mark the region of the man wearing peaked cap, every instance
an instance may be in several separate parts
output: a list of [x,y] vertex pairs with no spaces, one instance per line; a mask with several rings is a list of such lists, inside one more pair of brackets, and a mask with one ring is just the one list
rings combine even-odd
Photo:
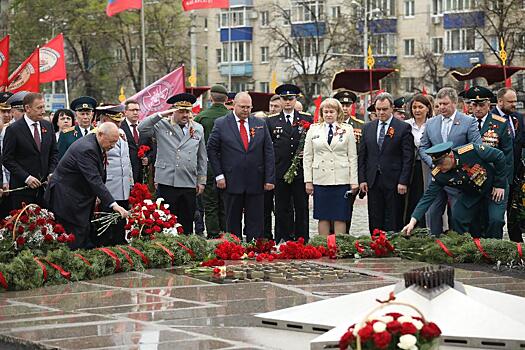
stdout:
[[[215,175],[210,163],[208,163],[207,172],[207,180],[203,195],[203,203],[205,214],[205,221],[207,236],[209,238],[218,238],[220,232],[225,232],[226,228],[225,221],[225,213],[223,203],[222,192],[217,189],[215,185]],[[228,100],[228,93],[225,87],[221,85],[213,85],[210,90],[210,96],[212,103],[210,107],[200,112],[195,118],[195,122],[200,123],[204,129],[204,135],[206,143],[217,119],[228,114],[229,111],[225,104]]]
[[75,113],[75,117],[77,125],[63,131],[59,136],[58,145],[59,155],[60,159],[65,153],[72,143],[84,136],[86,136],[93,128],[92,124],[94,112],[98,102],[93,98],[88,96],[83,96],[74,100],[70,103],[70,107]]
[[4,93],[0,93],[0,119],[2,119],[3,123],[4,124],[8,124],[10,121],[10,113],[11,107],[7,102],[7,100],[13,95],[9,92],[2,92]]
[[24,111],[23,100],[25,96],[30,92],[26,91],[19,91],[14,94],[7,99],[6,103],[10,105],[11,109],[10,113],[11,121],[15,121],[21,119],[24,115]]
[[[500,150],[487,146],[470,143],[453,149],[453,141],[434,145],[426,150],[426,154],[430,157],[435,166],[432,172],[433,180],[414,210],[409,224],[402,229],[409,234],[428,209],[441,190],[447,185],[459,189],[460,193],[452,208],[452,224],[455,231],[462,234],[468,232],[474,237],[493,238],[501,239],[502,229],[505,222],[504,218],[505,208],[505,198],[508,187],[507,179],[505,175],[505,157]],[[485,229],[479,230],[474,223],[485,214],[483,210],[488,210],[488,224]]]
[[[294,109],[298,97],[302,91],[294,84],[282,84],[275,89],[275,93],[280,95],[283,108],[279,114],[270,115],[266,120],[272,139],[275,156],[275,173],[276,179],[275,192],[275,239],[278,243],[281,239],[285,241],[302,237],[307,241],[309,236],[308,196],[305,189],[302,165],[301,163],[296,176],[291,184],[284,181],[284,176],[289,168],[297,150],[302,131],[301,122],[313,123],[313,118],[307,113],[299,112]],[[290,236],[294,233],[295,237]]]
[[398,119],[403,121],[406,119],[405,110],[405,101],[406,101],[405,97],[401,97],[394,100],[394,117]]
[[158,185],[158,194],[169,206],[169,210],[178,217],[178,221],[183,227],[184,233],[189,234],[193,233],[193,222],[196,206],[196,195],[200,195],[204,190],[206,182],[207,164],[207,156],[203,127],[191,119],[192,113],[192,107],[196,100],[192,94],[182,93],[169,98],[167,102],[173,105],[173,109],[150,116],[145,119],[139,124],[138,129],[144,137],[155,137],[157,141],[157,158],[155,164],[155,181]]

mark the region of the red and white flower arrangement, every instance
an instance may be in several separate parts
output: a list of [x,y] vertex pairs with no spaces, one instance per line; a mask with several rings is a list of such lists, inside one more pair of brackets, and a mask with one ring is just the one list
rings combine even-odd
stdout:
[[175,235],[183,233],[182,226],[177,221],[176,216],[170,213],[168,204],[164,204],[162,198],[158,198],[156,202],[146,199],[138,203],[131,209],[125,229],[126,229],[126,238],[129,242],[133,239],[139,237],[143,239],[154,239],[156,233],[161,233]]
[[74,234],[67,234],[63,226],[55,221],[53,213],[34,204],[31,204],[21,209],[11,211],[9,216],[2,220],[2,227],[0,230],[0,240],[13,239],[14,248],[18,250],[26,247],[31,249],[41,247],[46,244],[54,242],[63,243],[75,242],[75,238]]

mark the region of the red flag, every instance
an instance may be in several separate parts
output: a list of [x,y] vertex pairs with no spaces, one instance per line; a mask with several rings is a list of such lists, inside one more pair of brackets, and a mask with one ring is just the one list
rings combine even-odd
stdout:
[[142,7],[142,0],[108,0],[108,3],[106,9],[106,14],[111,17],[112,16],[126,10],[133,9],[141,9]]
[[182,4],[184,12],[185,11],[195,10],[197,9],[216,8],[229,8],[229,0],[182,0]]
[[203,105],[202,96],[201,94],[199,97],[197,97],[196,103],[194,105],[192,109],[192,113],[195,115],[199,114],[202,109],[202,103]]
[[351,116],[356,116],[356,103],[353,103],[351,107]]
[[140,106],[140,120],[155,113],[168,109],[170,105],[166,103],[167,99],[176,94],[185,92],[184,66],[182,66],[153,83],[127,100],[137,100]]
[[505,82],[505,87],[508,88],[512,88],[512,78],[510,77],[506,79]]
[[60,80],[66,80],[66,68],[64,54],[64,39],[62,33],[40,48],[40,83],[45,83]]
[[425,86],[423,86],[422,93],[423,96],[427,96],[428,94]]
[[314,114],[314,123],[317,123],[319,118],[320,111],[320,107],[322,100],[322,96],[320,95],[314,100],[314,104],[316,107]]
[[9,76],[7,91],[14,93],[23,90],[33,92],[39,92],[39,78],[40,74],[39,67],[39,47],[33,51],[33,53]]
[[9,60],[9,34],[7,36],[0,40],[0,91],[4,91],[5,88],[8,82],[8,78],[9,74],[8,72]]

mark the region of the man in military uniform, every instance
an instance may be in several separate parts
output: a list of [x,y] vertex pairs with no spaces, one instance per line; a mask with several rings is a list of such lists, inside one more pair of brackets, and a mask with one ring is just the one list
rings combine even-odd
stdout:
[[63,156],[72,143],[89,133],[92,128],[93,130],[92,122],[95,109],[97,105],[97,101],[93,98],[88,96],[82,96],[72,101],[69,108],[75,111],[75,116],[77,121],[77,125],[65,130],[59,135],[58,143],[59,159]]
[[0,119],[2,119],[2,121],[3,125],[7,125],[10,121],[10,114],[11,106],[6,102],[12,95],[12,93],[8,92],[2,92],[4,93],[0,93]]
[[10,118],[7,123],[18,120],[22,118],[23,118],[25,112],[23,102],[24,97],[30,92],[27,91],[18,91],[7,99],[6,103],[9,104],[11,108],[10,113]]
[[278,243],[281,239],[285,241],[294,238],[303,237],[307,242],[309,234],[308,196],[305,190],[302,163],[299,167],[298,173],[291,184],[284,181],[284,176],[289,168],[297,150],[302,130],[299,122],[303,121],[312,122],[312,118],[309,114],[294,110],[298,95],[302,92],[297,86],[290,84],[284,84],[277,87],[275,92],[280,95],[283,109],[279,114],[270,115],[267,119],[267,123],[272,139],[275,155],[276,181],[275,192],[275,239]]
[[[348,90],[343,90],[336,93],[333,97],[338,100],[341,104],[346,117],[345,122],[349,124],[353,127],[354,136],[356,141],[356,147],[359,151],[359,145],[361,140],[362,134],[362,129],[364,122],[351,114],[352,110],[352,105],[356,102],[357,98],[356,94]],[[348,198],[349,202],[350,216],[350,221],[346,221],[346,230],[348,234],[350,230],[354,203],[359,191],[355,193],[350,193]]]
[[505,223],[504,216],[506,207],[504,199],[508,186],[506,172],[505,156],[500,150],[484,145],[479,145],[471,143],[452,149],[453,142],[446,142],[430,147],[426,151],[435,166],[432,172],[433,180],[414,210],[410,222],[402,229],[409,235],[419,220],[421,220],[440,191],[446,186],[458,188],[460,193],[452,209],[453,215],[453,229],[459,233],[470,232],[472,236],[477,237],[486,236],[481,232],[472,231],[473,223],[479,218],[481,208],[488,208],[488,226],[486,232],[502,232],[502,228]]
[[406,112],[404,107],[406,101],[405,97],[401,97],[394,100],[394,112],[393,114],[396,119],[403,121],[406,119]]
[[[216,185],[215,176],[212,170],[211,164],[208,164],[206,185],[203,194],[203,202],[204,208],[206,229],[208,238],[217,238],[221,232],[225,232],[225,216],[222,196],[222,192],[217,189]],[[227,90],[221,85],[213,85],[210,90],[210,94],[212,105],[194,118],[195,122],[200,123],[204,129],[204,136],[206,143],[213,128],[216,119],[228,114],[229,112],[225,105],[228,99]]]

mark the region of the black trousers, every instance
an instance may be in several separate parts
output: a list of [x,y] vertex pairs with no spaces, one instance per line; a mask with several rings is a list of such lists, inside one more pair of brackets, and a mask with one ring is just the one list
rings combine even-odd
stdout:
[[43,186],[37,189],[27,189],[11,193],[8,198],[10,198],[11,204],[11,209],[21,209],[24,205],[32,204],[36,204],[42,207],[47,208],[44,202],[43,196],[45,190]]
[[93,236],[96,236],[96,233],[92,226],[90,222],[86,225],[80,225],[69,222],[60,217],[55,215],[56,222],[60,223],[68,234],[73,233],[75,236],[75,241],[71,243],[68,243],[70,249],[91,249],[95,248],[95,244],[92,240]]
[[244,211],[244,231],[246,235],[246,241],[249,242],[255,239],[263,237],[264,221],[264,193],[256,194],[235,194],[224,192],[223,196],[226,220],[226,231],[236,235],[241,238],[243,230],[241,224],[242,217]]
[[263,229],[264,237],[268,239],[273,239],[272,220],[272,212],[274,212],[274,190],[270,191],[266,191],[264,194],[264,225]]
[[[358,195],[358,193],[354,194],[350,194],[348,197],[349,205],[349,212],[350,220],[346,221],[346,232],[348,235],[350,231],[353,214],[353,207],[356,199]],[[330,232],[334,232],[333,228]]]
[[368,201],[369,229],[371,234],[376,229],[380,229],[386,231],[392,231],[399,232],[403,227],[403,196],[399,195],[397,191],[397,187],[393,188],[387,187],[384,184],[384,178],[389,175],[377,173],[373,187],[369,188],[367,193]]
[[177,216],[177,222],[182,225],[185,234],[189,234],[193,233],[193,223],[196,206],[196,188],[185,188],[175,187],[159,184],[158,187],[158,193],[160,198],[163,198],[165,203],[169,205],[169,209],[172,214]]
[[[413,169],[412,178],[411,183],[408,189],[407,200],[407,206],[403,213],[404,223],[407,224],[411,219],[411,215],[424,193],[424,184],[422,163],[421,160],[416,160]],[[426,227],[425,216],[417,223],[417,227]]]
[[283,179],[276,180],[275,195],[275,239],[277,243],[282,239],[285,241],[302,237],[307,241],[309,240],[309,226],[308,203],[308,195],[306,194],[304,181],[302,177],[296,177],[291,184],[286,183]]
[[[112,225],[103,233],[99,236],[96,230],[92,230],[92,242],[97,246],[111,246],[118,245],[127,244],[125,237],[125,231],[126,219],[120,218],[116,223]],[[125,209],[129,209],[129,205],[128,200],[117,200],[116,203]],[[102,212],[114,213],[112,209],[108,207],[102,207]]]
[[[512,220],[515,221],[512,225],[508,225],[507,230],[508,228],[509,239],[514,242],[523,242],[523,237],[521,227],[522,226],[520,220]],[[514,183],[509,186],[509,192],[507,204],[507,223],[510,221],[508,217],[515,217],[520,214],[518,212],[520,208],[514,208],[512,204],[512,199],[515,191],[520,189],[515,187],[518,186]]]

